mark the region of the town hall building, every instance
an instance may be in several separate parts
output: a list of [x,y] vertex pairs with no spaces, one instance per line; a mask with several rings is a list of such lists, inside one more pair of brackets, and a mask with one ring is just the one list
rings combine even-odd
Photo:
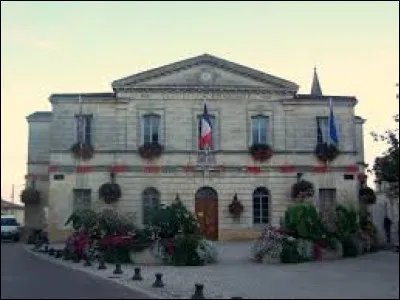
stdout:
[[[36,112],[27,117],[29,125],[28,183],[34,182],[42,197],[41,204],[27,205],[25,221],[28,227],[46,227],[52,241],[64,239],[71,229],[63,224],[73,210],[80,207],[90,207],[96,210],[107,208],[132,213],[138,224],[147,225],[151,208],[172,202],[178,197],[197,217],[206,237],[215,240],[233,240],[256,238],[266,224],[278,225],[286,209],[293,201],[291,192],[294,184],[301,178],[313,183],[315,192],[311,200],[320,209],[338,202],[358,200],[358,174],[364,172],[363,129],[364,119],[355,115],[356,98],[352,96],[324,95],[315,69],[310,94],[298,94],[298,85],[290,81],[210,55],[204,54],[113,81],[111,93],[52,94],[49,98],[52,106],[51,112]],[[212,147],[205,151],[199,146],[199,122],[204,115],[205,105],[211,126]],[[117,201],[107,202],[99,195],[101,185],[112,181],[120,186],[121,196]],[[335,155],[326,160],[329,153],[318,153],[317,145],[328,142],[333,129],[336,135]],[[235,197],[244,207],[240,215],[233,215],[229,207]]]

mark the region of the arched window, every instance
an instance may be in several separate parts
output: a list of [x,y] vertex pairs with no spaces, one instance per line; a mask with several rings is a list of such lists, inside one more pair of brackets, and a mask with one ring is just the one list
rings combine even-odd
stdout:
[[144,225],[148,225],[150,220],[150,215],[154,209],[158,208],[160,204],[160,194],[157,189],[156,189],[152,187],[145,189],[143,192],[142,198],[143,208],[143,223]]
[[269,222],[269,194],[268,190],[264,187],[258,187],[253,193],[253,223],[256,224],[268,224]]

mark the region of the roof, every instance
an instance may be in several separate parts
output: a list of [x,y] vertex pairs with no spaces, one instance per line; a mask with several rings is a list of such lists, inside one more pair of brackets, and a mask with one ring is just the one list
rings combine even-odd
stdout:
[[29,121],[27,122],[34,121],[51,121],[52,116],[52,112],[46,111],[37,111],[27,116],[26,119]]
[[136,84],[149,79],[192,67],[193,66],[201,64],[208,64],[219,67],[226,70],[230,70],[244,75],[259,81],[264,82],[273,83],[280,87],[292,90],[297,91],[299,87],[296,83],[253,69],[209,54],[204,54],[190,58],[152,69],[111,82],[113,88],[123,87],[130,84]]
[[96,100],[96,99],[101,100],[113,100],[115,99],[115,95],[114,93],[106,92],[100,92],[98,93],[67,93],[51,94],[49,98],[50,102],[52,102],[55,100],[79,100],[79,96],[84,101],[85,99]]
[[315,66],[314,71],[314,73],[313,78],[311,90],[311,95],[316,96],[322,96],[322,92],[318,76],[317,71]]
[[24,209],[24,206],[19,204],[17,204],[1,199],[1,209],[22,209],[20,210]]
[[347,101],[356,103],[357,102],[357,98],[353,96],[341,96],[335,95],[337,96],[327,95],[322,95],[320,96],[308,94],[297,94],[293,97],[296,99],[315,100],[327,100],[331,99],[334,101]]

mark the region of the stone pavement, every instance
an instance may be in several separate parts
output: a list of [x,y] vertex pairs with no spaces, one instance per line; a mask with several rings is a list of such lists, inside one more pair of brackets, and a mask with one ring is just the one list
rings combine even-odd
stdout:
[[[399,254],[387,251],[364,255],[359,257],[340,260],[287,265],[281,264],[271,265],[254,263],[249,260],[250,248],[251,244],[245,242],[231,243],[221,243],[217,244],[220,254],[220,260],[218,264],[200,267],[146,266],[141,267],[144,280],[140,282],[134,282],[130,280],[134,272],[134,265],[123,265],[124,274],[119,278],[110,279],[143,292],[148,292],[150,296],[161,298],[190,298],[194,291],[194,283],[204,283],[204,293],[206,298],[220,299],[235,296],[260,299],[271,298],[362,298],[398,299],[399,293]],[[44,256],[59,263],[68,265],[74,268],[78,268],[105,278],[112,276],[113,266],[108,264],[108,269],[104,271],[98,271],[96,266],[84,268],[83,263],[75,264]],[[166,286],[160,289],[151,287],[157,272],[163,273],[163,279]]]
[[24,250],[21,244],[7,243],[1,242],[1,299],[145,299],[150,297],[133,290],[97,277],[94,277],[84,272],[74,271],[68,268],[41,260]]

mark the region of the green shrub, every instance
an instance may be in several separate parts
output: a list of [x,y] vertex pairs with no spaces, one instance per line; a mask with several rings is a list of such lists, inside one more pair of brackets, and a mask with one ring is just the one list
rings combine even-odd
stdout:
[[358,251],[356,243],[355,243],[354,239],[348,237],[342,241],[343,253],[343,257],[356,257],[358,253]]
[[305,203],[301,203],[290,207],[286,210],[284,220],[284,227],[289,230],[294,232],[294,237],[315,241],[321,240],[324,234],[324,227],[321,219],[314,205],[309,204]]
[[336,210],[336,215],[335,219],[336,225],[336,235],[340,241],[344,241],[349,239],[352,235],[356,234],[359,230],[359,224],[357,218],[357,213],[354,208],[346,207],[342,205],[337,205]]
[[282,245],[282,250],[280,254],[280,259],[282,263],[299,263],[305,261],[306,259],[301,256],[298,250],[298,245],[296,241],[295,240],[291,241],[287,239],[284,239]]
[[174,252],[172,256],[172,264],[176,266],[196,266],[203,265],[204,261],[200,257],[198,254],[197,249],[199,245],[199,237],[196,235],[180,235],[175,238],[174,245]]
[[188,211],[181,201],[176,201],[168,206],[158,208],[152,212],[152,215],[150,219],[150,224],[157,233],[161,238],[172,238],[179,234],[194,234],[198,233],[198,227],[196,219],[190,211]]
[[86,209],[78,209],[76,210],[70,215],[65,223],[65,227],[66,226],[71,223],[74,229],[77,230],[83,228],[81,229],[86,229],[88,230],[93,228],[97,223],[97,214],[93,210],[85,208]]

